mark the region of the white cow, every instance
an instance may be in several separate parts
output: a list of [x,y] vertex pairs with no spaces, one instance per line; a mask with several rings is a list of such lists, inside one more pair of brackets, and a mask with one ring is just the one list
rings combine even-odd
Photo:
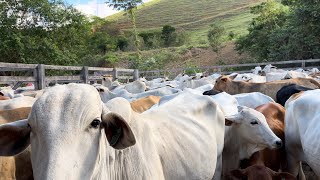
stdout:
[[257,75],[261,73],[262,72],[262,68],[260,66],[256,66],[253,70],[252,68],[252,73]]
[[271,72],[266,74],[266,82],[270,82],[275,81],[282,80],[286,78],[288,72],[286,71],[282,72]]
[[[249,158],[252,154],[267,147],[271,149],[274,148],[280,147],[282,144],[281,140],[275,135],[269,127],[263,114],[251,108],[246,107],[242,106],[238,106],[237,99],[227,93],[224,92],[211,96],[210,96],[220,107],[224,114],[227,120],[232,120],[227,122],[225,129],[225,135],[223,155],[222,159],[223,163],[223,172],[228,172],[231,170],[239,168],[241,159]],[[175,98],[180,97],[176,94],[173,95],[165,96],[160,99],[159,105],[153,109],[154,110],[173,101]],[[200,93],[193,89],[184,89],[190,92]],[[145,112],[152,112],[152,110],[149,110]]]
[[309,77],[307,73],[298,71],[297,70],[295,71],[288,71],[285,77],[286,79],[299,78],[312,78],[310,77]]
[[254,109],[255,108],[263,104],[265,104],[271,102],[275,102],[272,98],[262,93],[258,92],[254,92],[250,93],[244,93],[233,95],[232,96],[236,98],[238,103],[240,106],[244,106],[249,107]]
[[178,88],[182,90],[185,88],[190,88],[194,89],[208,84],[212,84],[213,83],[209,80],[204,78],[202,79],[197,80],[189,79],[185,80],[180,82],[180,83]]
[[99,86],[95,86],[100,95],[102,101],[105,103],[112,99],[117,97],[121,97],[131,101],[144,97],[151,96],[149,95],[158,96],[162,96],[174,94],[180,92],[181,92],[181,90],[169,87],[164,87],[147,91],[142,93],[134,94],[130,93],[125,89],[119,89],[116,91],[109,91],[108,88],[105,87],[101,85],[97,85]]
[[182,91],[179,89],[173,88],[166,86],[161,88],[160,88],[147,91],[142,93],[136,94],[135,95],[133,99],[131,100],[138,99],[144,97],[151,96],[149,95],[158,96],[162,96],[174,94]]
[[277,67],[270,64],[269,64],[265,66],[262,71],[266,73],[266,74],[272,72],[277,72],[277,68],[276,70]]
[[209,87],[209,85],[205,85],[198,88],[194,89],[189,88],[185,88],[184,91],[181,91],[177,93],[171,94],[166,95],[162,96],[158,104],[157,104],[153,107],[158,107],[158,106],[163,104],[169,101],[170,101],[176,97],[180,94],[185,92],[189,92],[195,94],[202,95],[204,91],[208,89]]
[[252,154],[265,148],[271,148],[269,149],[277,148],[281,147],[282,143],[280,139],[275,135],[269,127],[263,114],[251,108],[243,106],[238,106],[236,98],[224,92],[211,96],[215,102],[219,104],[225,115],[226,120],[225,134],[224,147],[222,159],[223,159],[223,172],[226,173],[232,170],[240,167],[240,160],[243,159],[249,158]]
[[124,89],[125,89],[130,93],[136,94],[140,93],[145,92],[146,88],[146,84],[144,82],[137,80],[135,81],[125,85]]
[[102,85],[96,85],[95,87],[99,93],[102,101],[105,103],[112,99],[116,98],[117,97],[122,97],[129,100],[130,99],[134,98],[135,95],[131,93],[130,94],[127,90],[123,89],[119,90],[115,93],[111,91],[106,87]]
[[212,179],[215,171],[217,162],[222,153],[224,134],[224,117],[222,111],[211,98],[190,93],[184,93],[162,106],[148,113],[138,114],[132,111],[129,102],[121,98],[111,100],[106,105],[102,104],[98,93],[93,86],[82,84],[69,84],[48,89],[36,102],[28,119],[0,126],[0,156],[11,156],[21,152],[30,144],[32,149],[32,164],[35,180],[67,179],[71,180],[78,179],[143,179],[148,180],[153,179],[157,180],[172,179]]
[[310,90],[305,92],[299,96],[289,99],[286,104],[285,129],[285,141],[287,154],[288,164],[288,171],[294,175],[297,175],[299,170],[299,161],[306,161],[318,177],[319,180],[320,178],[320,120],[319,122],[320,116],[319,106],[320,102],[320,90]]

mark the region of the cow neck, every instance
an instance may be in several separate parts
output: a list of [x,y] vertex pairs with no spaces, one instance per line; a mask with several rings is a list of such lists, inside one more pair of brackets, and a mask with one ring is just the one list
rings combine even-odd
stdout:
[[238,132],[241,130],[236,126],[238,125],[234,125],[230,127],[226,127],[225,132],[226,132],[225,137],[224,157],[230,159],[234,163],[235,161],[239,162],[242,159],[248,158],[255,152],[261,150],[258,146],[250,143],[247,143],[240,135],[241,132]]
[[[150,168],[147,163],[153,159],[143,157],[144,153],[140,146],[138,138],[135,145],[122,150],[117,150],[110,146],[106,138],[104,131],[102,131],[100,139],[99,149],[99,153],[96,162],[95,170],[91,179],[104,180],[116,180],[131,179],[132,175],[138,179],[151,179],[155,176],[154,173],[155,170]],[[141,137],[142,132],[134,131],[135,127],[133,130],[136,138]],[[152,151],[151,145],[148,151]]]

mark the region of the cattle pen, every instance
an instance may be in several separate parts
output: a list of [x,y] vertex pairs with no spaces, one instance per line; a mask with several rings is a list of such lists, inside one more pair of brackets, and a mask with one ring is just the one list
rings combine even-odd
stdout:
[[103,75],[107,75],[113,78],[113,80],[126,81],[133,81],[139,78],[139,71],[136,69],[109,68],[94,67],[82,66],[58,66],[54,65],[34,64],[8,63],[0,62],[0,84],[5,84],[12,85],[13,89],[16,89],[24,83],[33,83],[37,90],[43,89],[51,83],[69,83],[73,82],[78,83],[92,83],[103,80]]
[[149,80],[156,78],[165,77],[167,77],[172,78],[176,76],[180,73],[188,73],[192,75],[198,72],[228,74],[236,72],[237,73],[245,73],[252,72],[252,69],[256,67],[257,66],[264,66],[270,64],[271,64],[285,70],[293,70],[299,68],[305,69],[320,68],[320,59],[310,59],[308,60],[293,60],[289,61],[271,62],[253,63],[239,64],[225,65],[211,66],[207,66],[201,67],[201,66],[189,68],[182,68],[163,70],[138,71],[140,72],[140,77],[144,77]]
[[51,83],[68,83],[72,82],[79,83],[93,83],[101,81],[104,75],[110,76],[114,80],[125,82],[137,80],[140,76],[150,80],[156,78],[165,77],[174,78],[177,74],[189,72],[191,74],[198,72],[229,74],[234,72],[241,73],[251,72],[251,69],[257,66],[262,66],[270,64],[286,70],[290,70],[300,68],[305,69],[320,68],[320,59],[311,59],[309,60],[298,60],[274,62],[253,63],[247,64],[220,65],[216,66],[210,66],[191,68],[183,68],[164,70],[160,70],[140,71],[137,69],[111,68],[80,66],[60,66],[54,65],[34,64],[8,63],[0,62],[0,84],[6,84],[11,85],[15,90],[24,83],[34,83],[36,89],[43,89]]

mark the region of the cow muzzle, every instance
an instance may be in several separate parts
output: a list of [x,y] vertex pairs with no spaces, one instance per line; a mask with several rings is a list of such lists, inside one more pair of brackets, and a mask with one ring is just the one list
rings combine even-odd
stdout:
[[274,143],[274,148],[278,149],[282,147],[282,143],[283,144],[281,140],[280,139],[275,141],[274,141],[273,145]]

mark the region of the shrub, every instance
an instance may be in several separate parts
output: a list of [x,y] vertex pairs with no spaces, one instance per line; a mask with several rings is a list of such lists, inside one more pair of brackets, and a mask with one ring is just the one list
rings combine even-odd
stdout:
[[223,36],[225,33],[225,29],[218,23],[213,23],[207,35],[209,43],[212,48],[214,52],[218,53],[223,46],[223,40],[224,42]]

